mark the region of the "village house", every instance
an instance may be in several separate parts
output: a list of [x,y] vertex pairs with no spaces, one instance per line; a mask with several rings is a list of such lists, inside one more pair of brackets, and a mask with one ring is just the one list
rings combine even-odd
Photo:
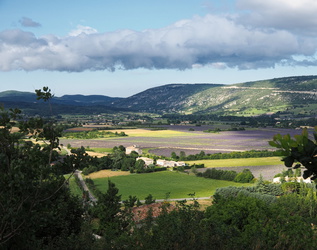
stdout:
[[126,154],[132,154],[130,153],[134,151],[140,155],[142,154],[142,151],[139,146],[135,145],[128,147],[126,147]]
[[154,160],[150,158],[144,157],[139,157],[135,159],[137,160],[135,161],[139,160],[143,160],[144,161],[146,166],[148,166],[152,164],[154,164]]
[[165,167],[173,167],[184,166],[186,165],[185,162],[168,161],[166,160],[158,159],[156,163],[157,165]]

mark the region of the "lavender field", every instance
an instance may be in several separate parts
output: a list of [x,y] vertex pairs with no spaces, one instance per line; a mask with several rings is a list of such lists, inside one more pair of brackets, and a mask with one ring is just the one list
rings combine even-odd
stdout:
[[[201,151],[205,151],[205,153],[231,152],[236,151],[274,149],[269,146],[268,141],[272,139],[274,135],[279,133],[283,135],[288,134],[293,135],[302,133],[300,130],[290,129],[266,128],[248,129],[244,131],[225,131],[218,133],[206,133],[202,131],[207,130],[207,126],[196,127],[194,126],[168,126],[166,130],[156,132],[144,130],[141,135],[140,133],[133,135],[132,130],[129,136],[129,130],[125,130],[127,137],[122,137],[88,140],[65,139],[61,139],[61,143],[65,145],[69,144],[73,147],[89,146],[91,148],[113,148],[111,147],[122,145],[126,147],[133,145],[137,145],[142,148],[152,148],[149,152],[158,155],[170,156],[171,152],[179,153],[180,151],[184,151],[186,155],[199,153]],[[196,130],[194,131],[189,131],[190,127]]]

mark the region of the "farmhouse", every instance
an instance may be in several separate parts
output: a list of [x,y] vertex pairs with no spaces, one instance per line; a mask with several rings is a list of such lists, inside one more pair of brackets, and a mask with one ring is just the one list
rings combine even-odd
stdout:
[[186,165],[185,162],[168,161],[166,160],[158,159],[157,161],[157,165],[165,167],[171,167],[184,166]]
[[140,155],[142,154],[142,151],[139,146],[135,145],[128,147],[126,147],[126,154],[132,154],[130,153],[134,151]]
[[143,160],[144,161],[146,166],[148,166],[152,164],[154,164],[154,160],[150,158],[144,157],[139,157],[135,159],[137,160],[135,161],[139,160]]

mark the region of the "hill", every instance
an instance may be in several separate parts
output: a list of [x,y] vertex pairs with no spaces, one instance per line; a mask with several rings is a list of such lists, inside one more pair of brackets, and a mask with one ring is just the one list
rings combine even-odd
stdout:
[[169,84],[161,86],[152,88],[127,98],[119,100],[113,103],[114,106],[124,108],[128,108],[134,110],[150,112],[158,113],[166,111],[173,112],[177,112],[181,111],[186,104],[186,100],[195,94],[203,92],[203,91],[222,86],[226,86],[219,84]]
[[124,107],[132,110],[149,111],[163,113],[169,112],[176,113],[198,114],[205,113],[215,113],[223,115],[255,115],[275,113],[293,109],[295,113],[298,107],[298,112],[307,112],[316,110],[317,106],[317,76],[299,76],[297,77],[290,77],[228,85],[202,84],[172,84],[150,89],[133,96],[114,103],[117,107]]
[[[117,98],[99,95],[65,95],[61,97],[54,97],[52,101],[58,108],[58,113],[72,112],[85,114],[93,112],[95,113],[116,110],[135,111],[159,113],[204,114],[210,114],[243,116],[254,116],[264,114],[283,113],[290,113],[301,116],[313,117],[317,116],[317,76],[294,76],[267,80],[241,83],[228,85],[220,84],[169,84],[149,89],[127,98]],[[0,103],[4,103],[6,107],[10,107],[19,106],[29,111],[33,109],[39,109],[40,102],[37,101],[35,94],[26,92],[10,91],[0,92]]]

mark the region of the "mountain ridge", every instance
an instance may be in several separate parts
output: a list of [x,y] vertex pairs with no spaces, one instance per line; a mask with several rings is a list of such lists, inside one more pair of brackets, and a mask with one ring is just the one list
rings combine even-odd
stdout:
[[[280,112],[300,106],[307,106],[308,111],[317,108],[317,76],[294,76],[290,77],[276,78],[265,80],[233,84],[227,85],[223,84],[201,83],[192,84],[180,83],[169,84],[147,89],[141,92],[126,98],[112,97],[100,95],[65,95],[61,97],[54,97],[52,102],[60,105],[81,106],[100,106],[101,111],[103,105],[105,109],[121,109],[133,111],[160,113],[176,113],[189,114],[214,113],[226,115],[255,115]],[[34,94],[34,99],[30,98],[32,93],[15,91],[5,91],[0,93],[0,102],[5,103],[9,102],[14,103],[31,102],[38,103]]]

